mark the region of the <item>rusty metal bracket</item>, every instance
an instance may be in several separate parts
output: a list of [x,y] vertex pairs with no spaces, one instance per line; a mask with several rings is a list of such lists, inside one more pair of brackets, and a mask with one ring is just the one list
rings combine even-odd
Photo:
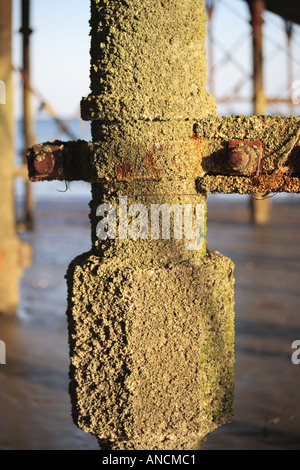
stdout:
[[74,180],[92,181],[96,178],[91,175],[92,164],[89,160],[91,144],[81,140],[77,141],[64,142],[58,141],[35,145],[26,152],[29,180],[33,182],[57,180],[64,181],[76,181]]
[[173,141],[125,143],[117,146],[105,142],[93,143],[78,141],[64,143],[59,141],[37,145],[30,149],[27,154],[29,177],[31,181],[51,180],[55,179],[68,181],[81,180],[92,183],[103,182],[143,180],[164,180],[175,181],[194,178],[199,192],[203,194],[213,192],[250,194],[260,192],[280,192],[299,193],[300,163],[299,139],[300,135],[300,118],[281,118],[272,116],[250,117],[232,116],[201,120],[187,127],[187,140]]

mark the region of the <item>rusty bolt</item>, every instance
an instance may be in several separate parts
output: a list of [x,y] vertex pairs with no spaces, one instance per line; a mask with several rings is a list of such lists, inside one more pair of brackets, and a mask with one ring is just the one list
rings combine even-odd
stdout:
[[260,142],[252,142],[248,143],[248,141],[244,143],[240,141],[239,143],[235,141],[231,141],[229,147],[230,147],[229,158],[229,164],[230,168],[234,173],[238,173],[248,175],[254,174],[258,170],[260,161],[261,151],[261,146],[255,144],[260,144]]
[[55,179],[59,177],[63,176],[63,166],[62,168],[63,160],[63,146],[51,145],[35,145],[32,150],[33,150],[34,159],[33,160],[33,166],[37,176],[42,177],[46,177]]
[[230,161],[232,168],[233,169],[240,172],[244,172],[245,170],[250,169],[254,166],[256,158],[256,156],[255,151],[251,148],[247,146],[241,146],[231,151],[230,156]]
[[46,152],[46,150],[41,147],[42,148],[36,149],[38,148],[34,148],[35,154],[34,167],[38,175],[47,175],[52,173],[54,169],[55,163],[54,156],[50,152]]

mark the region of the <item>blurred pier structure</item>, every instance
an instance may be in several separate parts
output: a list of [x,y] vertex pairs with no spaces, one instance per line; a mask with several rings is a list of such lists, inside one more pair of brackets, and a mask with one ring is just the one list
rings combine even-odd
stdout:
[[[25,155],[26,149],[35,143],[35,117],[33,111],[33,97],[38,101],[40,110],[45,109],[60,131],[75,140],[76,136],[62,119],[58,117],[52,107],[31,83],[31,52],[30,37],[32,33],[30,22],[31,0],[20,0],[21,12],[21,25],[20,32],[22,36],[22,65],[18,68],[13,62],[13,41],[14,37],[13,22],[13,0],[0,0],[0,9],[1,13],[0,24],[0,70],[1,90],[0,121],[1,163],[0,167],[1,193],[0,205],[1,209],[0,232],[0,310],[1,314],[16,315],[19,302],[19,280],[24,268],[30,264],[31,258],[31,248],[18,237],[18,230],[34,230],[34,209],[35,205],[32,185],[28,179],[28,173]],[[14,80],[14,74],[18,74],[21,78],[22,94],[22,146],[21,155],[17,155],[16,142],[16,125],[14,113],[14,101],[17,95]],[[22,206],[16,212],[16,203],[15,199],[16,191],[15,183],[17,179],[21,179],[24,186]]]
[[[24,146],[24,155],[23,159],[26,164],[26,156],[25,158],[26,149],[34,145],[35,141],[34,134],[34,127],[31,91],[29,85],[31,81],[31,63],[30,38],[33,31],[30,27],[30,0],[22,0],[22,25],[20,32],[22,35],[22,55],[23,63],[22,67],[23,73],[23,124]],[[26,189],[25,194],[26,195],[24,203],[24,223],[27,230],[32,230],[34,227],[34,203],[32,187],[27,177],[25,180],[25,185]]]
[[[262,0],[245,0],[245,11],[244,16],[237,7],[237,2],[225,0],[206,0],[206,5],[208,17],[208,83],[209,91],[216,97],[218,106],[222,114],[246,114],[255,115],[274,114],[282,116],[287,115],[294,115],[300,108],[292,101],[294,74],[296,69],[300,72],[300,60],[294,53],[300,38],[300,17],[298,0],[289,0],[285,2]],[[250,209],[252,222],[257,225],[263,225],[269,222],[271,210],[271,199],[265,198],[263,194],[258,194],[250,198]],[[269,91],[270,85],[265,76],[273,76],[273,81],[277,81],[272,64],[277,57],[285,55],[286,69],[286,78],[285,83],[281,83],[275,92]],[[224,68],[231,68],[234,79],[230,81],[231,88],[225,94],[219,95],[220,82]],[[215,17],[224,9],[232,14],[232,23],[221,28],[215,28]],[[275,29],[284,41],[280,42],[277,37],[265,35],[265,28],[269,22],[273,23]],[[245,63],[246,54],[243,53],[246,43],[248,48],[252,48],[252,64]],[[282,70],[278,71],[277,76],[282,76]],[[236,35],[242,30],[241,36]],[[273,48],[270,54],[270,44]]]
[[1,144],[0,161],[0,185],[1,189],[0,208],[0,313],[8,315],[15,315],[17,310],[19,301],[19,279],[25,267],[29,264],[30,256],[30,248],[19,239],[16,232],[16,225],[14,191],[14,180],[16,175],[14,161],[14,133],[13,100],[12,55],[12,4],[11,0],[0,0],[0,76],[5,84],[5,93],[6,91],[5,104],[0,104],[0,140]]
[[[223,115],[238,114],[250,115],[255,114],[272,114],[282,116],[293,114],[299,115],[300,106],[292,102],[292,84],[296,79],[300,80],[300,60],[298,54],[300,43],[300,24],[299,5],[298,1],[279,2],[294,5],[291,16],[286,19],[276,13],[276,10],[284,15],[284,11],[274,9],[270,12],[270,5],[267,10],[262,8],[265,2],[261,0],[248,1],[206,0],[206,5],[208,13],[208,89],[216,97],[219,113]],[[254,69],[254,60],[247,60],[249,50],[253,50],[254,57],[252,14],[248,4],[255,5],[256,1],[260,6],[263,21],[262,26],[262,40],[261,51],[256,53],[257,57],[262,56],[257,62]],[[224,13],[232,19],[222,22]],[[237,4],[244,4],[243,13],[241,8],[237,8]],[[286,70],[281,68],[286,62]],[[224,87],[224,80],[228,86]]]
[[[45,99],[32,83],[31,70],[31,36],[33,32],[30,25],[31,21],[32,0],[20,0],[21,4],[21,25],[20,32],[22,36],[22,67],[18,68],[13,66],[14,71],[19,73],[21,77],[22,89],[22,118],[23,146],[22,153],[24,166],[26,166],[26,158],[25,156],[26,150],[34,145],[36,141],[35,134],[35,117],[33,109],[33,99],[37,100],[39,104],[39,110],[41,111],[45,109],[50,117],[55,121],[58,127],[59,131],[64,133],[74,140],[76,140],[76,137],[67,124],[60,118],[52,107]],[[34,227],[34,210],[35,204],[32,185],[28,178],[27,167],[25,172],[19,171],[18,176],[24,178],[25,191],[24,194],[22,222],[23,227],[27,230],[32,230]],[[78,113],[76,117],[80,116],[78,107]]]

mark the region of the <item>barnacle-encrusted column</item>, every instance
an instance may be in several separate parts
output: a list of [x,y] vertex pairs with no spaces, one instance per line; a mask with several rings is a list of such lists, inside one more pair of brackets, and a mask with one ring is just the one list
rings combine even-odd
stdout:
[[[205,46],[206,24],[204,0],[92,0],[91,37],[91,94],[82,101],[82,118],[92,121],[94,151],[91,161],[94,177],[100,181],[106,168],[107,178],[93,185],[91,206],[92,250],[72,261],[68,271],[69,303],[68,307],[71,365],[70,374],[74,421],[80,428],[97,436],[102,449],[200,449],[206,435],[232,418],[233,398],[233,344],[234,340],[233,299],[233,266],[231,261],[217,253],[208,252],[205,240],[205,221],[206,197],[197,193],[194,180],[201,165],[199,142],[193,133],[195,120],[216,115],[215,100],[206,92],[206,59]],[[153,225],[152,210],[163,204],[170,209],[171,225],[170,237],[157,237]],[[186,227],[185,211],[194,215],[193,236],[198,233],[198,244]],[[184,151],[186,162],[181,158]],[[106,229],[109,237],[103,236]]]

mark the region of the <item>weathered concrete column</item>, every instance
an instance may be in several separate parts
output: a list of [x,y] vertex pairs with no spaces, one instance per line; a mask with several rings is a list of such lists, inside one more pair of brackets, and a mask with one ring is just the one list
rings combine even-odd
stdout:
[[[68,271],[69,303],[68,311],[71,361],[70,386],[75,424],[97,437],[102,449],[199,449],[208,433],[230,420],[233,412],[233,344],[234,340],[233,299],[233,263],[225,257],[207,250],[205,239],[206,196],[198,194],[195,187],[195,176],[201,163],[199,144],[193,138],[193,126],[196,118],[216,116],[215,100],[206,92],[206,59],[205,48],[206,22],[204,0],[150,0],[104,1],[92,0],[91,95],[82,101],[82,117],[92,121],[92,132],[95,149],[92,159],[95,174],[100,182],[103,167],[107,168],[107,182],[93,184],[91,205],[92,250],[72,261]],[[171,239],[153,238],[152,209],[163,204],[172,210],[176,204],[183,215],[185,209],[204,214],[197,232],[202,239],[195,249],[186,249],[191,239],[177,215],[171,216]],[[110,239],[102,237],[106,221]],[[116,173],[116,179],[109,181],[109,173]],[[179,239],[178,226],[184,235]],[[181,159],[184,151],[187,164]]]
[[5,85],[5,104],[0,104],[0,141],[1,145],[0,158],[0,183],[1,187],[0,210],[0,313],[10,315],[16,313],[19,296],[19,278],[26,262],[25,258],[29,258],[29,250],[27,245],[22,244],[16,235],[14,197],[14,134],[13,111],[12,54],[12,4],[11,0],[0,0],[0,79]]

